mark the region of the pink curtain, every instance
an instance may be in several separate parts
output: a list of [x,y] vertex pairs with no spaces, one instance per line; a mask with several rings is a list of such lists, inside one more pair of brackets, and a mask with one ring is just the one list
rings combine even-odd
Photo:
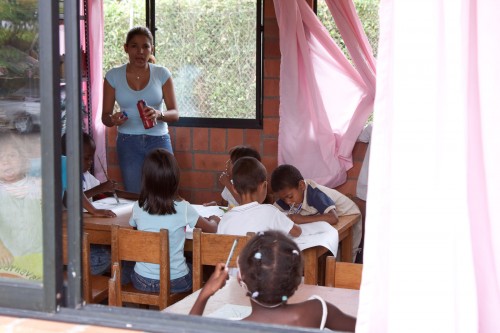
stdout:
[[88,3],[88,11],[89,19],[88,23],[89,29],[89,53],[90,57],[91,89],[92,131],[94,139],[96,143],[96,156],[94,166],[94,172],[96,177],[102,181],[107,180],[98,160],[97,155],[105,167],[107,166],[106,157],[106,137],[105,126],[101,123],[102,105],[102,89],[103,77],[102,68],[103,46],[103,31],[104,27],[103,10],[103,0],[86,0]]
[[322,184],[333,187],[345,183],[347,170],[352,167],[352,150],[357,138],[373,108],[374,88],[374,62],[362,28],[353,7],[346,6],[347,1],[341,1],[343,10],[336,15],[345,22],[342,27],[344,31],[355,30],[344,37],[354,55],[354,61],[367,64],[359,65],[362,75],[350,64],[306,2],[302,0],[274,0],[275,9],[280,32],[281,69],[280,78],[280,122],[278,148],[278,162],[292,164],[299,168],[306,178],[311,178]]
[[378,121],[372,132],[365,239],[364,268],[356,332],[500,332],[500,210],[495,209],[500,201],[500,154],[500,133],[496,127],[500,122],[500,101],[498,94],[500,81],[500,2],[487,0],[426,0],[422,1],[380,0],[380,37],[377,67],[377,91],[374,116]]

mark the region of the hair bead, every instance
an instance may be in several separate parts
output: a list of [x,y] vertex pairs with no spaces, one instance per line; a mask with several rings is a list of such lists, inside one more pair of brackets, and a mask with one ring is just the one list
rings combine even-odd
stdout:
[[294,249],[293,251],[292,249],[292,253],[295,255],[299,255],[299,252],[298,251]]
[[285,302],[288,300],[288,297],[284,295],[283,297],[282,295],[282,301]]
[[256,291],[252,293],[251,296],[254,300],[255,299],[259,296],[259,292],[257,291]]
[[254,255],[254,258],[258,260],[261,260],[262,258],[262,254],[260,252],[256,252]]

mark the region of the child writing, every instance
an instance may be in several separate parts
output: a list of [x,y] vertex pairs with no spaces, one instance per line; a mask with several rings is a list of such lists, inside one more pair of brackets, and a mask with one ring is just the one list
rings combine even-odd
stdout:
[[[260,161],[261,161],[261,157],[258,151],[250,147],[239,145],[232,148],[229,152],[230,157],[227,161],[225,170],[221,174],[219,178],[219,182],[224,186],[221,196],[230,208],[231,207],[237,206],[241,203],[241,199],[239,195],[235,189],[231,180],[232,178],[232,171],[234,164],[239,158],[244,157],[253,157]],[[203,204],[206,206],[210,206],[217,205],[215,201]],[[225,204],[223,201],[223,207]]]
[[[169,243],[171,291],[177,293],[192,290],[192,273],[186,262],[184,254],[185,232],[186,226],[201,228],[205,232],[216,233],[219,217],[211,216],[208,220],[200,216],[190,204],[179,196],[178,192],[180,177],[180,169],[173,155],[165,149],[157,148],[148,154],[143,164],[141,189],[138,202],[134,203],[130,221],[130,225],[140,230],[152,232],[158,232],[162,229],[167,229],[169,233]],[[160,280],[159,265],[142,262],[137,262],[130,277],[135,288],[149,292],[160,292]]]
[[29,176],[30,163],[26,149],[27,144],[15,135],[1,133],[0,138],[0,268],[14,273],[18,273],[25,278],[40,280],[43,275],[43,262],[42,258],[43,242],[42,221],[41,178]]
[[[297,244],[284,234],[278,231],[271,230],[258,234],[250,240],[242,250],[237,261],[239,269],[238,281],[249,297],[252,309],[251,314],[242,320],[263,323],[324,329],[325,327],[334,330],[355,332],[356,319],[344,313],[335,306],[314,295],[308,300],[299,303],[291,304],[287,302],[297,289],[301,281],[303,266],[303,259]],[[228,271],[224,263],[218,263],[214,272],[201,291],[190,312],[191,315],[202,315],[208,299],[218,290],[224,286],[228,275]]]
[[325,221],[333,225],[338,222],[338,216],[358,214],[360,218],[353,227],[353,262],[358,252],[362,234],[361,214],[359,209],[353,201],[341,193],[333,189],[317,184],[312,180],[308,179],[304,179],[299,170],[291,165],[285,164],[277,167],[273,172],[271,176],[271,186],[272,190],[279,199],[275,202],[275,206],[282,211],[287,213],[289,218],[296,223],[299,224],[321,221]]
[[234,186],[241,199],[240,204],[224,214],[220,221],[217,233],[235,235],[246,235],[247,232],[257,232],[271,229],[278,230],[289,234],[294,237],[298,237],[302,232],[301,228],[275,207],[269,204],[262,204],[267,196],[267,172],[263,164],[253,157],[242,157],[237,160],[234,165],[232,171]]

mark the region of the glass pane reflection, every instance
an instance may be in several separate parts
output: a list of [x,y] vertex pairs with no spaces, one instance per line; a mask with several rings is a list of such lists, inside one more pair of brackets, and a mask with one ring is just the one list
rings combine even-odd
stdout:
[[21,278],[26,280],[41,281],[43,274],[43,249],[41,200],[40,155],[40,102],[38,52],[38,32],[37,1],[0,1],[0,93],[0,279]]

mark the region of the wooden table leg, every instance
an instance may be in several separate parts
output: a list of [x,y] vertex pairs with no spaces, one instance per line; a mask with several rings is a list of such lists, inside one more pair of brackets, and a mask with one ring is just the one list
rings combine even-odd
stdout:
[[316,248],[309,248],[302,251],[304,260],[304,283],[306,284],[317,285],[318,273],[318,263],[317,265],[318,259],[316,253]]
[[346,262],[352,262],[352,249],[353,235],[353,231],[352,227],[349,229],[347,237],[344,238],[341,242],[341,261]]

